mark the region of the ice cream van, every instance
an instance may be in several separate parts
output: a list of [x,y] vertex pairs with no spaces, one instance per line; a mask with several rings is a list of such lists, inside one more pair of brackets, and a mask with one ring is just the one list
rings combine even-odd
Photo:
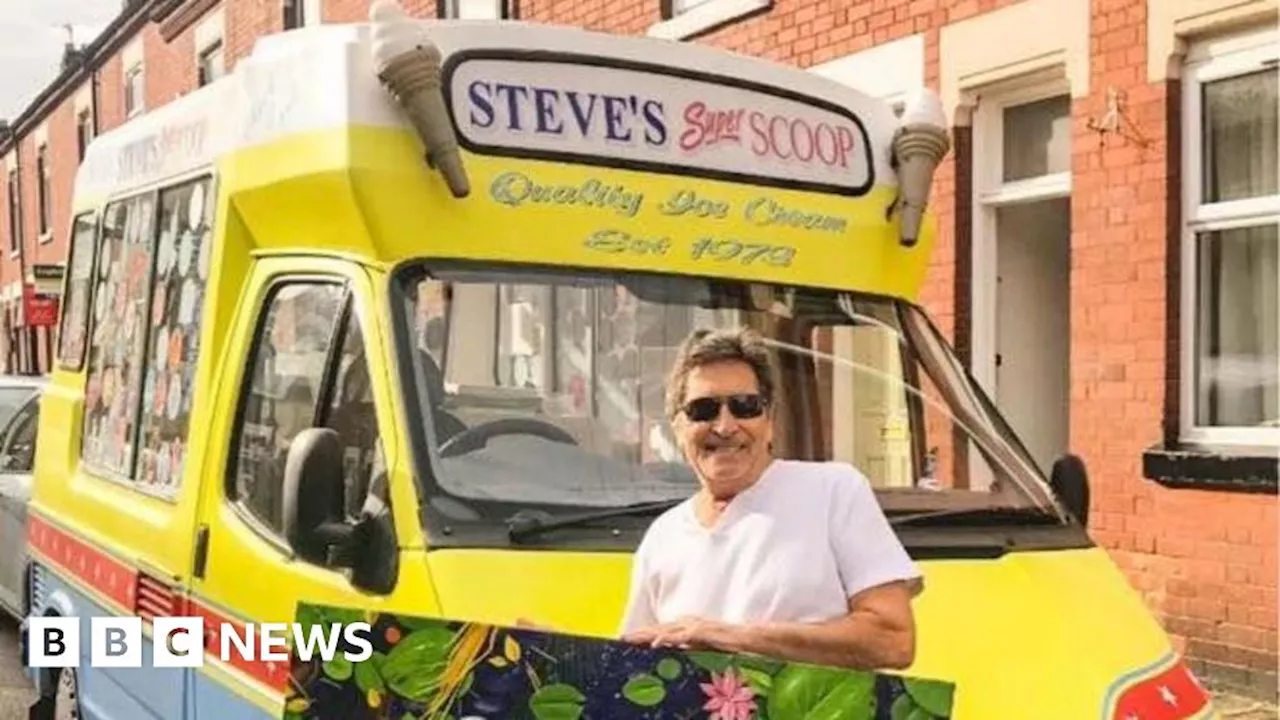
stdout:
[[[27,617],[40,618],[140,617],[147,635],[161,617],[201,615],[211,623],[291,622],[300,602],[503,624],[522,618],[579,635],[613,637],[623,611],[633,549],[656,514],[697,487],[663,416],[664,379],[680,342],[693,327],[755,327],[772,345],[781,377],[775,449],[780,457],[848,461],[869,478],[894,528],[927,577],[916,607],[919,646],[909,673],[954,683],[956,719],[1211,718],[1212,704],[1141,599],[1088,532],[1088,481],[1077,457],[1039,468],[918,301],[938,229],[927,209],[933,174],[951,146],[938,101],[924,88],[899,118],[888,104],[800,69],[693,44],[514,22],[415,21],[380,1],[368,23],[310,28],[266,37],[227,76],[94,139],[77,174],[56,366],[43,400],[28,532]],[[281,717],[292,686],[288,667],[274,662],[220,662],[213,632],[203,667],[155,668],[147,645],[138,668],[95,667],[83,642],[76,667],[30,669],[46,715],[106,720]]]

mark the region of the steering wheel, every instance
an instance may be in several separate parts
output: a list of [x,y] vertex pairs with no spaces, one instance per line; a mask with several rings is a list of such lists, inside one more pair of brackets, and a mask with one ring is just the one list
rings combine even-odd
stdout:
[[491,438],[502,435],[535,435],[551,441],[572,445],[577,445],[575,438],[562,428],[547,422],[530,418],[515,417],[493,420],[468,429],[447,440],[440,448],[440,457],[448,457],[474,451],[484,447]]

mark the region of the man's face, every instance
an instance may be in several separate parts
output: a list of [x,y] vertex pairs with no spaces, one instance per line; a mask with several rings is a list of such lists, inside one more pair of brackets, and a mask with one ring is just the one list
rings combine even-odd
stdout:
[[[735,417],[726,401],[721,403],[714,417],[701,421],[689,418],[683,410],[676,417],[674,427],[684,454],[710,492],[717,497],[732,496],[749,486],[765,468],[769,459],[772,436],[771,414],[768,409],[748,418]],[[754,371],[744,362],[730,361],[698,367],[688,375],[683,408],[700,398],[714,398],[724,401],[733,396],[758,396],[759,386]]]

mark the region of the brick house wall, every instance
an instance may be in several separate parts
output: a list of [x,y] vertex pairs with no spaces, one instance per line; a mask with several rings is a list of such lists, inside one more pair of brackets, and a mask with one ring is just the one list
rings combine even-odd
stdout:
[[[969,363],[978,351],[974,274],[982,271],[980,217],[983,126],[977,117],[988,100],[1033,77],[1069,97],[1070,296],[1069,446],[1088,463],[1092,489],[1090,533],[1108,551],[1203,677],[1272,699],[1276,698],[1278,553],[1275,463],[1264,458],[1184,458],[1162,451],[1177,446],[1180,426],[1181,314],[1184,129],[1181,63],[1187,41],[1230,30],[1276,25],[1275,3],[1259,0],[708,0],[711,5],[747,7],[749,14],[679,38],[816,70],[906,41],[918,57],[918,78],[942,95],[953,123],[955,145],[935,180],[933,203],[941,229],[920,301]],[[280,2],[259,0],[166,2],[171,12],[157,21],[143,21],[94,60],[99,82],[97,117],[102,132],[125,122],[124,65],[128,43],[141,39],[147,109],[153,109],[194,88],[199,23],[221,12],[226,70],[250,53],[257,37],[284,29]],[[22,145],[25,247],[45,261],[66,253],[75,138],[71,93],[40,117],[28,118],[18,129]],[[659,0],[518,0],[519,18],[621,34],[667,33]],[[53,171],[55,231],[52,243],[37,248],[33,128],[44,123],[56,160]],[[368,0],[296,0],[307,4],[310,22],[358,22],[367,16]],[[1111,93],[1119,93],[1131,136],[1101,135],[1091,127],[1111,110]],[[406,10],[423,17],[436,15],[436,0],[402,0]],[[19,278],[14,259],[0,252],[0,288]],[[865,82],[876,83],[897,67],[863,65]],[[0,247],[7,248],[7,203],[0,203]],[[0,139],[0,170],[12,146]],[[1233,488],[1206,485],[1210,475]],[[1036,20],[1038,11],[1065,20]]]

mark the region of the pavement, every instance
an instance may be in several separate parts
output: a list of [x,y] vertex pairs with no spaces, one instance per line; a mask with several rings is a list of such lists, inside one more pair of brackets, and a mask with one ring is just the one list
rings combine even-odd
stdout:
[[24,674],[19,649],[18,623],[7,615],[0,614],[4,616],[0,621],[0,720],[19,720],[27,718],[29,708],[35,698],[34,690]]
[[[0,618],[0,720],[21,720],[28,717],[28,710],[35,697],[31,686],[24,674],[19,651],[17,622],[6,615]],[[1214,701],[1225,720],[1280,720],[1280,712],[1275,705],[1262,703],[1251,699],[1220,693]]]
[[1276,705],[1226,693],[1219,693],[1215,698],[1215,704],[1224,720],[1277,720],[1280,716],[1280,710]]

